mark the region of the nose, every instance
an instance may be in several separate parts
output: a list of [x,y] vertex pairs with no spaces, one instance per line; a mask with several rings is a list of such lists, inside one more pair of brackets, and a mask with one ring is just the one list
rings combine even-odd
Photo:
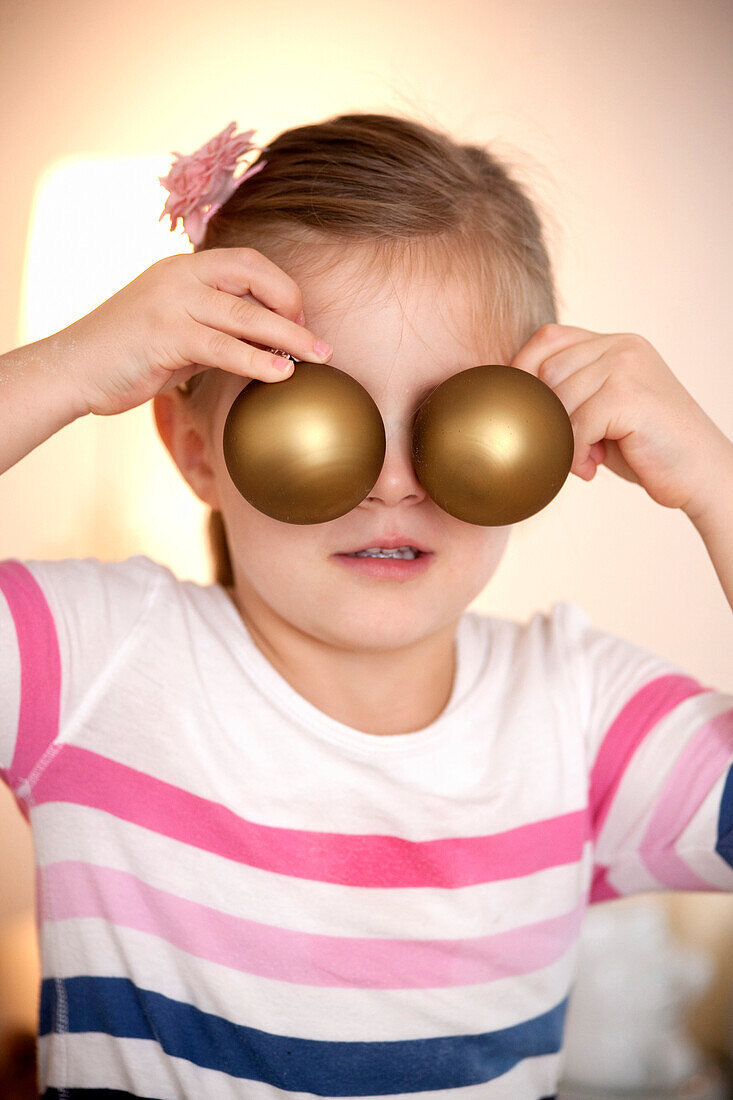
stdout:
[[392,508],[404,500],[418,503],[426,498],[427,494],[417,477],[412,458],[412,431],[414,418],[401,419],[395,418],[388,422],[383,416],[385,431],[385,458],[378,478],[364,503],[376,501]]

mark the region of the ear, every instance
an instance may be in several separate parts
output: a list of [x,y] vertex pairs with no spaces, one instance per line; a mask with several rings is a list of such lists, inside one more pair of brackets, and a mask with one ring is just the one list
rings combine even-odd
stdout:
[[175,464],[188,484],[199,498],[215,510],[221,510],[215,472],[210,461],[210,439],[200,418],[194,417],[186,406],[187,398],[177,391],[172,390],[153,398],[153,413],[158,433]]

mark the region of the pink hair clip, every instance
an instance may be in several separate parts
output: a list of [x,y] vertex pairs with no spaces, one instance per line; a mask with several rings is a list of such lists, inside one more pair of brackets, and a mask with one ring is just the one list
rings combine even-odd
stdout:
[[260,159],[235,180],[233,174],[239,159],[252,149],[266,150],[268,146],[260,147],[250,141],[255,128],[235,135],[237,123],[233,122],[194,153],[187,156],[174,152],[175,160],[167,177],[158,177],[159,181],[170,193],[159,221],[167,214],[171,221],[170,230],[175,231],[179,218],[192,244],[197,246],[203,239],[208,221],[244,180],[258,172],[268,161]]

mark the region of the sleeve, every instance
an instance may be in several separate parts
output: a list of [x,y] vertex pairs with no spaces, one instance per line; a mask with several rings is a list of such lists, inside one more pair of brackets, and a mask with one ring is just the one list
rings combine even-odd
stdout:
[[22,806],[27,783],[96,683],[103,677],[141,618],[147,613],[162,577],[171,570],[142,554],[120,561],[107,563],[94,558],[47,561],[7,559],[0,561],[0,773]]
[[589,903],[650,891],[733,891],[733,693],[710,687],[672,662],[621,637],[594,626],[577,604],[563,603],[578,663],[587,750],[589,825],[594,846],[594,864]]

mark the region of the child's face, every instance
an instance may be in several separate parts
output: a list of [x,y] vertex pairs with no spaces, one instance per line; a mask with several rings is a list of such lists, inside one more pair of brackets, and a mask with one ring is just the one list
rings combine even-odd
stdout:
[[[409,644],[453,623],[490,580],[502,557],[512,527],[484,528],[456,519],[436,505],[418,481],[411,460],[411,428],[416,409],[429,392],[449,376],[480,363],[501,362],[496,349],[468,347],[468,301],[455,285],[394,277],[379,291],[348,292],[351,261],[346,253],[325,276],[314,278],[289,269],[302,291],[307,328],[334,347],[330,364],[353,376],[373,398],[385,423],[386,457],[379,478],[364,501],[342,517],[317,525],[294,525],[272,519],[251,506],[239,493],[227,472],[222,449],[223,423],[244,382],[230,372],[218,371],[207,452],[213,475],[208,501],[223,512],[234,572],[236,601],[253,621],[264,615],[272,628],[272,615],[321,642],[347,648],[385,649]],[[416,542],[434,552],[428,569],[405,581],[373,579],[346,568],[332,555],[379,544],[379,532],[405,533],[405,544]]]

